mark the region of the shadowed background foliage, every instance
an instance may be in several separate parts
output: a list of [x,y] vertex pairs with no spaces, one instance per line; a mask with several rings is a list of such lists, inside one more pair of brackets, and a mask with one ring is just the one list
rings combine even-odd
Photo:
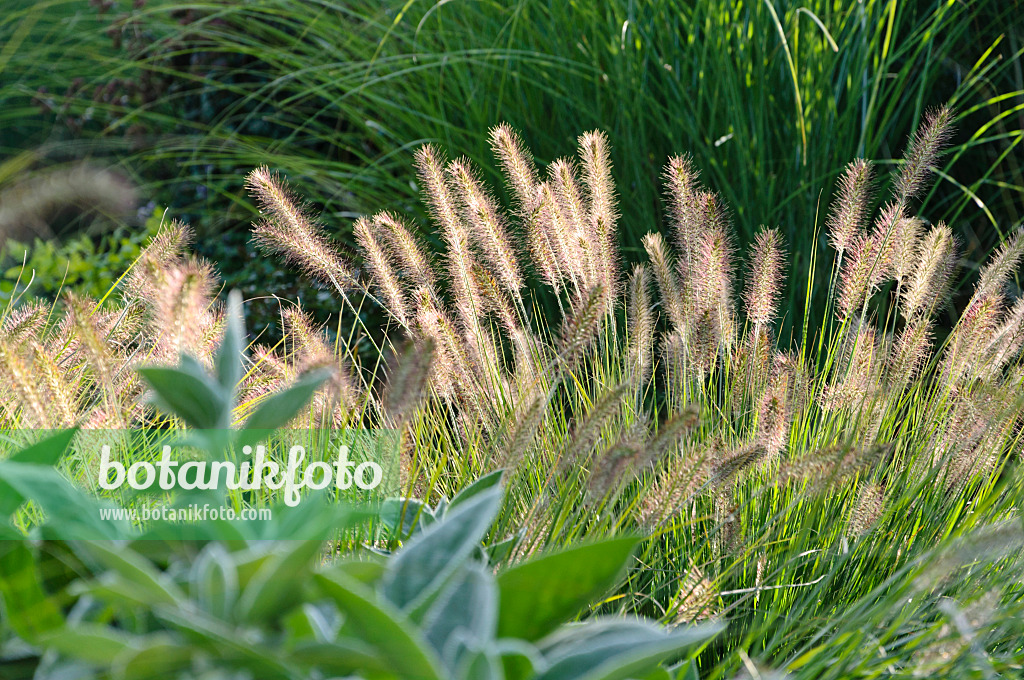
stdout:
[[[276,0],[254,4],[223,2],[23,2],[0,23],[7,41],[0,57],[3,156],[36,150],[31,165],[88,157],[116,163],[142,186],[141,194],[198,229],[200,249],[226,274],[226,283],[254,296],[269,293],[297,297],[321,315],[332,311],[326,297],[257,258],[244,233],[255,212],[243,193],[241,177],[257,164],[283,171],[317,207],[322,207],[329,228],[351,245],[351,218],[381,209],[400,209],[426,219],[411,168],[412,151],[422,142],[435,141],[452,154],[464,153],[484,168],[486,180],[500,187],[485,132],[502,119],[520,130],[542,164],[573,148],[577,134],[596,127],[608,131],[621,199],[620,240],[627,258],[639,259],[641,235],[664,224],[658,177],[669,154],[689,152],[708,187],[720,193],[733,214],[740,248],[747,245],[760,224],[779,227],[793,254],[789,309],[803,309],[809,263],[826,248],[815,235],[842,166],[859,155],[882,162],[897,157],[927,108],[948,101],[958,110],[957,135],[938,184],[919,212],[930,221],[948,220],[965,243],[966,266],[974,265],[1020,221],[1022,186],[1019,145],[1023,126],[1020,2],[779,1],[667,0],[651,3],[615,2],[303,2]],[[821,314],[825,290],[813,288],[811,309]]]

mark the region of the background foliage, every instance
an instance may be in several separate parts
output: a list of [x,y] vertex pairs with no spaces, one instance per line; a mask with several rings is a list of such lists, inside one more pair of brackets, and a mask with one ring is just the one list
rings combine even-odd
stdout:
[[[921,210],[927,220],[950,220],[967,245],[967,260],[977,263],[1020,218],[1022,101],[1020,4],[1015,2],[724,2],[720,0],[665,0],[657,3],[469,2],[427,3],[302,2],[275,0],[257,5],[220,2],[93,3],[94,10],[63,0],[42,4],[19,0],[23,9],[7,14],[1,26],[10,39],[2,64],[5,126],[2,152],[9,153],[40,144],[47,159],[96,154],[122,162],[149,194],[205,235],[238,229],[252,219],[238,177],[259,163],[286,170],[308,198],[324,208],[331,227],[350,243],[349,217],[383,208],[420,211],[410,165],[412,148],[433,139],[489,168],[490,153],[480,132],[503,119],[522,131],[540,161],[551,161],[583,130],[601,127],[610,133],[618,182],[625,197],[620,239],[628,259],[639,259],[641,235],[663,222],[656,179],[668,154],[690,151],[707,184],[733,207],[741,245],[748,243],[759,225],[779,226],[791,248],[795,281],[802,281],[812,258],[825,251],[813,239],[838,172],[853,157],[893,158],[928,106],[950,101],[959,111],[957,144],[944,163],[944,177]],[[223,269],[259,288],[262,273],[241,248],[216,252]],[[803,285],[787,290],[791,308],[802,307]],[[813,310],[822,310],[825,290],[813,289]]]

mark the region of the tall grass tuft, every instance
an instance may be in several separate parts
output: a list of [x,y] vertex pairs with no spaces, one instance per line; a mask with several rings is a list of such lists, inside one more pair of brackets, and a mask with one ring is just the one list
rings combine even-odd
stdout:
[[[912,212],[942,149],[951,114],[940,109],[910,144],[888,199],[875,211],[866,202],[870,164],[856,160],[822,238],[834,246],[826,321],[820,328],[804,317],[802,341],[795,345],[778,332],[787,259],[782,232],[764,227],[746,258],[740,258],[730,210],[720,196],[701,184],[691,160],[674,156],[664,170],[668,223],[644,237],[648,260],[623,273],[625,258],[598,238],[614,224],[621,204],[608,183],[610,150],[600,132],[580,136],[578,154],[538,169],[514,130],[499,125],[490,136],[514,199],[506,210],[470,160],[448,161],[435,145],[416,153],[422,189],[444,251],[439,258],[406,219],[388,211],[357,220],[358,252],[340,251],[278,176],[259,168],[248,181],[265,214],[254,237],[337,291],[357,330],[333,343],[299,308],[286,309],[286,337],[278,347],[252,345],[238,416],[310,367],[331,366],[337,376],[298,422],[396,426],[403,435],[403,493],[439,503],[485,473],[504,468],[510,493],[493,533],[512,542],[508,560],[593,536],[643,531],[647,537],[634,567],[599,611],[641,612],[674,624],[714,616],[729,621],[729,632],[700,655],[700,677],[727,678],[756,660],[806,678],[969,670],[975,662],[1006,669],[1021,662],[1018,633],[1019,519],[1024,316],[1007,283],[1020,265],[1024,240],[1015,234],[982,270],[972,296],[948,337],[938,342],[932,328],[957,266],[955,237],[942,223],[929,227]],[[82,421],[154,422],[164,417],[139,403],[130,368],[140,361],[166,361],[183,348],[209,362],[209,340],[223,322],[209,268],[183,252],[189,233],[177,223],[161,233],[125,279],[119,308],[72,299],[57,309],[12,306],[4,312],[1,348],[5,422],[41,426]],[[972,645],[971,660],[942,657],[950,598],[968,608],[991,590],[1003,603],[988,613],[993,630]],[[360,311],[379,304],[392,319],[373,363],[361,363],[355,346],[381,337]],[[542,312],[532,280],[558,299],[559,317]]]

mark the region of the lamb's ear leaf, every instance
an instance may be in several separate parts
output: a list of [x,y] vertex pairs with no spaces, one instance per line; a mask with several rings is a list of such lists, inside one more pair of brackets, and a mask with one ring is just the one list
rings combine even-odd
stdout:
[[500,484],[505,472],[502,468],[484,476],[476,480],[464,488],[455,495],[447,506],[447,511],[453,510],[459,505],[467,501],[478,494]]
[[27,463],[50,466],[56,466],[80,428],[75,427],[59,431],[36,443],[31,445],[12,455],[7,460],[20,463]]
[[0,598],[3,602],[6,619],[17,635],[33,645],[46,633],[63,628],[65,622],[54,602],[43,591],[36,561],[26,541],[6,540],[0,536]]
[[476,637],[476,647],[484,647],[493,642],[496,628],[498,601],[493,575],[479,564],[471,564],[459,572],[443,590],[424,616],[422,627],[426,638],[450,668],[456,668],[460,660],[446,658],[446,643],[454,632],[461,629]]
[[7,460],[0,462],[0,481],[13,490],[18,498],[33,500],[44,512],[47,519],[40,529],[44,538],[63,540],[102,540],[123,538],[134,535],[134,529],[126,519],[101,519],[100,509],[113,507],[107,502],[99,500],[74,486],[53,467]]
[[228,297],[226,316],[226,325],[223,336],[215,357],[215,365],[218,382],[225,392],[233,394],[242,376],[242,357],[245,339],[245,331],[242,313],[242,296],[237,290],[232,290]]
[[[56,467],[78,429],[72,428],[57,433],[10,456],[7,460],[9,462]],[[19,493],[9,484],[0,477],[0,516],[7,517],[14,513],[21,504],[28,499]]]
[[681,628],[670,632],[648,621],[616,618],[595,618],[579,626],[563,627],[540,643],[540,649],[551,666],[536,680],[622,680],[626,678],[648,677],[657,671],[659,664],[667,659],[677,658],[684,650],[705,644],[724,629],[724,624],[713,623]]
[[528,560],[498,574],[501,608],[499,616],[498,637],[517,638],[534,641],[546,635],[602,595],[614,585],[624,571],[638,542],[638,537],[626,536],[580,545]]
[[434,517],[432,509],[426,504],[416,499],[410,498],[389,498],[383,502],[379,515],[379,520],[386,530],[389,538],[402,541],[406,540],[418,529],[422,529],[433,523]]
[[77,548],[83,560],[91,560],[116,573],[129,582],[142,590],[152,605],[175,605],[187,599],[186,595],[174,582],[160,571],[151,561],[131,550],[124,550],[114,545],[100,542],[83,542],[77,543]]
[[258,623],[267,621],[289,604],[295,601],[295,597],[305,584],[315,562],[322,552],[323,540],[319,539],[285,543],[286,548],[276,550],[272,556],[258,571],[242,592],[238,600],[236,613],[239,621],[250,621]]
[[113,664],[113,677],[125,680],[159,680],[170,677],[179,677],[179,673],[187,672],[191,667],[195,648],[177,641],[167,634],[154,634],[146,637],[142,643],[127,650],[118,655]]
[[331,371],[325,368],[309,371],[301,376],[286,388],[263,399],[246,421],[236,443],[237,446],[254,445],[265,438],[270,432],[286,425],[307,405],[316,391],[331,375]]
[[215,429],[222,426],[222,417],[225,410],[230,408],[220,393],[219,385],[213,384],[208,376],[199,375],[193,370],[169,367],[142,367],[137,371],[149,385],[152,391],[151,402],[163,411],[181,418],[186,424],[195,429]]
[[503,494],[502,488],[497,486],[479,494],[447,514],[444,520],[434,523],[416,535],[389,561],[388,570],[382,583],[382,592],[393,604],[415,616],[480,545],[501,505]]
[[392,605],[378,597],[372,590],[340,573],[315,573],[314,579],[319,588],[336,604],[346,619],[341,634],[343,638],[352,637],[370,645],[393,664],[393,671],[404,677],[426,680],[440,680],[442,676],[438,659],[406,616]]

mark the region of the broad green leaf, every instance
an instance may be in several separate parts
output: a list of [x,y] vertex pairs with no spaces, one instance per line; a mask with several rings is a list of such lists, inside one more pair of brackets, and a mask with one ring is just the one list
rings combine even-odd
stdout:
[[52,467],[27,463],[0,461],[0,479],[12,488],[21,497],[34,501],[46,513],[45,536],[73,540],[94,540],[111,539],[130,535],[133,531],[128,521],[101,520],[100,513],[101,504],[86,493],[74,487]]
[[287,634],[285,645],[288,649],[293,649],[297,646],[313,643],[328,643],[336,638],[339,619],[334,609],[322,604],[315,605],[308,602],[293,610],[282,619],[283,627]]
[[90,557],[107,568],[119,574],[126,580],[143,589],[151,605],[166,604],[178,605],[186,600],[186,595],[176,584],[163,574],[150,562],[133,551],[106,545],[100,542],[84,542],[77,545],[76,549],[86,557]]
[[336,562],[321,572],[327,575],[337,572],[368,586],[375,586],[385,574],[386,564],[381,558],[373,559],[377,556],[371,554],[355,558],[343,559]]
[[389,498],[382,503],[379,515],[379,519],[388,532],[389,538],[396,540],[405,540],[415,532],[417,528],[424,528],[433,523],[434,517],[432,511],[428,505],[418,500],[410,498]]
[[138,369],[138,373],[146,380],[153,392],[152,403],[165,412],[179,417],[189,426],[196,429],[213,429],[224,427],[223,414],[231,407],[219,392],[219,386],[211,384],[211,379],[194,375],[178,368],[160,367],[147,367]]
[[373,591],[340,574],[316,574],[314,578],[317,584],[337,605],[345,617],[344,634],[353,634],[379,651],[383,657],[391,661],[395,673],[405,680],[439,680],[443,677],[433,653],[405,615],[388,603],[378,599]]
[[496,515],[502,502],[502,488],[498,486],[482,492],[447,514],[445,520],[428,527],[407,543],[405,547],[389,560],[387,573],[382,583],[384,596],[401,609],[412,612],[426,604],[462,563],[477,549]]
[[77,581],[68,588],[68,592],[75,597],[87,596],[108,604],[126,609],[140,607],[144,608],[150,606],[150,602],[147,589],[124,579],[121,575],[111,571],[103,572],[95,581]]
[[566,626],[541,642],[540,649],[551,666],[536,680],[623,680],[645,675],[655,670],[662,661],[673,660],[686,649],[707,643],[725,627],[719,623],[679,629],[670,633],[660,626],[641,620],[605,619],[593,619],[584,623]]
[[17,634],[26,641],[34,643],[44,634],[63,627],[64,620],[55,604],[44,593],[39,576],[36,561],[25,541],[0,541],[0,594],[6,619]]
[[498,630],[498,637],[519,638],[534,641],[546,635],[563,622],[570,619],[614,585],[625,569],[638,541],[635,537],[622,537],[578,546],[532,559],[500,573],[498,579],[500,608]]
[[157,605],[152,611],[158,618],[179,631],[189,639],[204,647],[217,650],[220,657],[242,668],[253,671],[254,677],[258,677],[262,680],[291,680],[297,675],[295,669],[278,658],[272,649],[264,649],[239,636],[234,628],[227,627],[221,622],[193,609],[180,609]]
[[[263,399],[245,422],[243,430],[274,430],[286,426],[307,405],[315,392],[332,375],[328,369],[316,369],[304,374],[286,388]],[[260,440],[259,436],[254,440],[247,439],[244,431],[239,438],[239,446],[253,445]]]
[[[8,462],[56,467],[71,441],[77,432],[77,428],[72,428],[53,435],[14,454],[7,459]],[[15,512],[27,499],[0,477],[0,516],[6,517]]]
[[446,644],[450,637],[460,629],[476,639],[476,647],[484,647],[494,640],[497,618],[497,591],[492,574],[479,565],[469,565],[454,576],[424,616],[422,626],[425,636],[449,668],[456,668],[460,661],[456,658],[448,658]]
[[267,620],[277,613],[282,613],[298,605],[297,595],[308,579],[313,562],[321,553],[323,546],[322,540],[310,540],[282,544],[260,568],[252,578],[242,592],[237,605],[237,619],[242,622],[251,623],[260,623]]
[[69,626],[44,634],[39,640],[39,644],[46,648],[55,650],[67,656],[104,666],[110,666],[119,654],[130,649],[133,638],[122,631],[99,624],[80,624],[75,626]]
[[484,649],[468,653],[464,656],[455,677],[461,680],[504,680],[504,674],[500,659],[493,650]]
[[454,496],[448,505],[449,511],[472,498],[478,494],[491,488],[500,485],[505,473],[504,469],[499,469],[484,476],[476,480],[464,488]]
[[226,394],[233,394],[242,376],[242,363],[245,332],[242,311],[242,301],[241,294],[236,290],[232,290],[228,296],[226,318],[227,322],[222,339],[215,356],[215,365],[218,382]]
[[58,432],[14,454],[6,460],[13,462],[34,464],[48,466],[56,466],[78,432],[78,428],[70,428]]
[[349,638],[341,638],[332,642],[320,642],[312,641],[296,646],[289,660],[305,668],[317,669],[328,676],[351,676],[361,671],[391,676],[394,668],[392,661],[381,656],[374,647],[362,641]]
[[514,639],[499,639],[493,644],[500,656],[506,680],[527,680],[546,670],[547,665],[536,646],[528,642]]
[[486,548],[487,558],[488,564],[493,565],[499,564],[509,557],[516,546],[522,538],[525,530],[521,530],[514,535],[500,541],[492,543]]
[[193,596],[201,607],[215,617],[225,620],[229,619],[239,595],[238,575],[236,566],[231,556],[220,543],[211,543],[200,552],[192,566],[190,578]]
[[192,663],[194,648],[173,641],[166,635],[155,635],[125,650],[117,656],[112,665],[112,675],[119,680],[160,680],[177,677],[178,673],[190,670]]

